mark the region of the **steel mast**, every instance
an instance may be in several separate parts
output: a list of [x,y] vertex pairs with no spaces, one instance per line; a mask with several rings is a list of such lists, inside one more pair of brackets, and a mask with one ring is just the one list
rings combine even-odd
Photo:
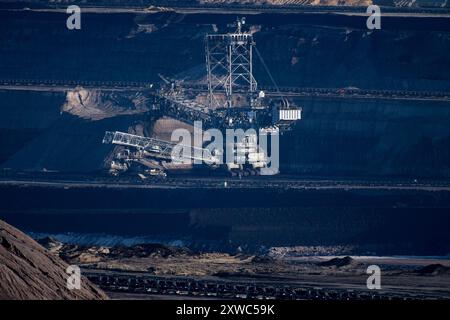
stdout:
[[223,108],[230,108],[234,107],[233,98],[233,94],[238,93],[246,93],[248,97],[250,107],[253,107],[253,103],[257,87],[257,83],[253,75],[253,46],[255,45],[252,34],[246,32],[242,32],[242,27],[245,23],[245,18],[241,18],[236,20],[236,30],[234,33],[220,34],[210,34],[206,35],[205,44],[206,50],[206,62],[208,85],[208,105],[210,109]]

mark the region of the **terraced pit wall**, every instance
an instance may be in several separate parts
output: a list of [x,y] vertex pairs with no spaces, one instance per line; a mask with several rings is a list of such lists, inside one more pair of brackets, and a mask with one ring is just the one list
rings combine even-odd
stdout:
[[[158,13],[154,14],[83,14],[83,28],[77,31],[68,31],[65,26],[66,15],[61,13],[1,12],[0,47],[0,73],[3,78],[117,81],[160,81],[158,74],[194,80],[205,76],[203,36],[208,32],[227,31],[226,25],[235,19],[235,15]],[[365,29],[365,18],[333,15],[262,15],[248,16],[247,25],[254,34],[258,49],[279,86],[308,87],[357,87],[367,89],[382,89],[450,91],[450,55],[450,27],[446,18],[384,18],[382,30],[374,32]],[[304,118],[293,131],[282,136],[281,169],[283,173],[313,176],[401,176],[411,178],[448,178],[450,173],[450,126],[446,124],[449,114],[449,102],[354,99],[331,99],[304,98],[292,101],[303,107]],[[93,106],[111,117],[89,119],[76,112],[66,112],[67,97],[64,93],[0,91],[0,167],[18,170],[48,170],[90,172],[102,169],[111,148],[100,144],[105,130],[126,130],[131,126],[144,123],[149,129],[151,112],[144,112],[147,105],[133,103],[137,98],[130,93],[122,94],[102,93]],[[273,85],[261,63],[255,60],[255,75],[261,85]]]

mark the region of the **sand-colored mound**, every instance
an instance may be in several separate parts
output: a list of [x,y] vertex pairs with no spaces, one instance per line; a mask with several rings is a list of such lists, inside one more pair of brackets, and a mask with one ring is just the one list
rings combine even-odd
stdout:
[[31,238],[8,224],[0,220],[0,299],[107,299],[106,294],[89,282],[86,278],[82,277],[81,282],[81,289],[68,290],[67,286],[67,278],[69,275],[65,273],[68,265],[58,257],[45,249]]
[[105,92],[97,90],[87,89],[78,86],[76,89],[68,91],[66,95],[66,101],[62,108],[61,112],[66,112],[84,119],[95,121],[118,116],[125,115],[141,114],[148,111],[147,98],[143,93],[125,93]]

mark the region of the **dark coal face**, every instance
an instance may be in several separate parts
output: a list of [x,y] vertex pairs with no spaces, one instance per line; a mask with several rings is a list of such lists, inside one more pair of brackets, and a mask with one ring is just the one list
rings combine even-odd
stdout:
[[[4,79],[29,79],[85,81],[136,81],[159,82],[158,72],[169,77],[181,73],[198,78],[204,75],[204,35],[214,31],[213,25],[221,32],[232,30],[226,26],[236,18],[230,14],[194,14],[182,15],[171,12],[152,14],[83,14],[82,30],[70,31],[65,26],[67,15],[62,13],[0,11],[0,43],[0,73]],[[303,14],[262,14],[247,16],[247,27],[255,29],[254,37],[259,50],[278,86],[307,87],[355,87],[367,89],[450,91],[450,78],[447,71],[450,67],[450,39],[441,18],[410,18],[384,17],[382,30],[368,33],[363,17],[339,15]],[[450,131],[448,123],[448,101],[404,101],[365,99],[318,99],[306,97],[291,102],[303,107],[303,119],[292,131],[281,138],[281,173],[326,176],[389,176],[448,178],[450,170]],[[141,115],[91,122],[59,113],[66,98],[63,93],[21,92],[0,91],[0,167],[21,170],[95,171],[101,168],[110,148],[98,144],[105,130],[123,130],[146,117]],[[255,59],[254,68],[255,76],[261,86],[273,85],[261,62]]]
[[[162,241],[180,239],[195,244],[210,244],[220,248],[244,245],[255,248],[263,246],[324,245],[359,245],[364,252],[395,254],[445,254],[449,252],[449,200],[446,192],[387,191],[293,191],[283,189],[233,190],[156,190],[77,188],[64,189],[1,187],[0,217],[26,231],[45,233],[101,234],[125,237],[146,237]],[[81,31],[68,31],[65,26],[67,15],[60,13],[12,12],[0,11],[0,73],[2,78],[87,81],[159,81],[158,72],[170,77],[182,73],[201,78],[204,61],[204,34],[213,31],[213,24],[222,32],[228,31],[226,25],[236,19],[235,15],[188,14],[163,13],[142,15],[130,14],[83,14]],[[257,30],[254,35],[259,50],[278,85],[297,87],[356,87],[364,89],[450,91],[450,41],[448,20],[439,18],[386,18],[380,31],[368,32],[362,17],[305,14],[301,15],[256,15],[248,17],[247,24]],[[450,172],[450,141],[449,110],[447,101],[399,101],[368,99],[317,99],[308,97],[294,101],[303,108],[304,119],[290,132],[281,137],[281,171],[295,176],[365,178],[375,176],[385,178],[402,177],[411,181],[418,178],[448,179]],[[0,167],[16,170],[57,170],[62,173],[99,171],[111,149],[100,144],[105,130],[125,130],[138,121],[146,121],[146,115],[122,116],[93,122],[60,112],[66,96],[62,93],[0,91]],[[261,85],[273,85],[260,62],[255,61],[255,75]]]
[[74,239],[80,235],[92,236],[132,238],[138,237],[142,240],[167,242],[179,240],[193,247],[201,246],[218,250],[232,250],[240,246],[253,250],[273,246],[330,246],[345,245],[356,246],[359,253],[398,254],[418,254],[422,255],[445,254],[450,251],[448,229],[449,222],[448,207],[450,203],[449,194],[440,192],[370,191],[305,191],[261,189],[216,190],[194,189],[161,190],[85,188],[25,188],[1,187],[1,193],[7,200],[1,204],[0,218],[24,230],[44,234],[74,234]]

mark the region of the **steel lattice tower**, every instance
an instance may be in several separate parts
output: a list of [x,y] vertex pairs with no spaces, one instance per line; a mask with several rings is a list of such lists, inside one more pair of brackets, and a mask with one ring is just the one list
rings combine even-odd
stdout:
[[[234,93],[248,93],[250,108],[253,104],[254,94],[257,88],[257,82],[253,76],[252,63],[252,54],[254,43],[252,35],[249,33],[242,32],[241,28],[245,21],[244,19],[241,20],[237,19],[237,29],[234,33],[222,34],[211,34],[207,35],[205,40],[206,46],[206,60],[208,83],[208,102],[210,108],[233,108],[233,103],[232,98]],[[225,96],[225,101],[219,98]]]

